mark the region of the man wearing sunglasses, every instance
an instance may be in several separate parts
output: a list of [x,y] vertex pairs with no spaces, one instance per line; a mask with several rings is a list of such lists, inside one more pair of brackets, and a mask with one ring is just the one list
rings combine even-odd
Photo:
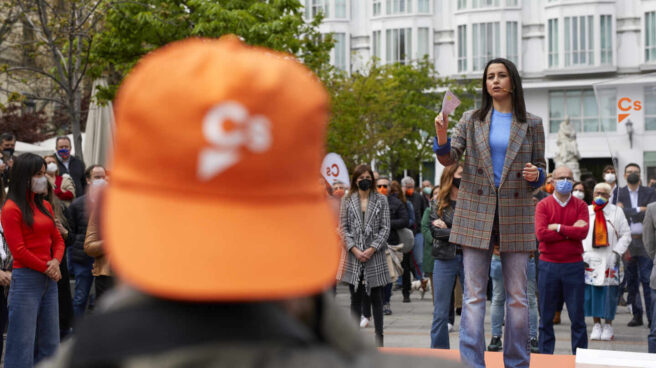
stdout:
[[574,354],[577,348],[587,348],[588,342],[584,314],[584,302],[585,289],[583,253],[583,240],[587,237],[589,216],[587,206],[585,202],[571,195],[574,180],[572,170],[564,165],[554,169],[553,176],[555,187],[554,193],[537,204],[535,215],[535,228],[540,251],[538,289],[539,293],[540,323],[539,344],[540,354],[554,354],[555,338],[553,327],[553,317],[561,299],[566,303],[571,323],[571,347]]

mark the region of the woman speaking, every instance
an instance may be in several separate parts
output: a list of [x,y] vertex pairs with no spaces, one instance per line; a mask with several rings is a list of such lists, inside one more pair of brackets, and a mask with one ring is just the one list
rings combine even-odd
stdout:
[[465,277],[465,292],[460,329],[460,352],[462,361],[472,367],[484,367],[484,323],[486,294],[492,250],[495,243],[500,246],[506,300],[507,316],[504,338],[504,363],[506,367],[528,367],[530,359],[528,347],[529,337],[527,290],[527,265],[529,253],[535,251],[534,208],[531,196],[533,190],[542,185],[545,177],[544,132],[541,118],[526,112],[520,76],[514,64],[508,60],[497,58],[488,62],[483,73],[481,107],[477,110],[465,112],[449,138],[447,134],[448,121],[440,113],[435,120],[437,137],[433,148],[440,163],[445,166],[456,164],[465,153],[462,177],[449,242],[462,246]]

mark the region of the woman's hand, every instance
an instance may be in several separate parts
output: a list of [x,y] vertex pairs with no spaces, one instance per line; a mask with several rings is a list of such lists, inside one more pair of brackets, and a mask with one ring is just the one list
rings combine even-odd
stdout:
[[529,162],[524,165],[525,166],[523,170],[523,178],[529,182],[535,182],[538,180],[539,176],[539,172],[538,168],[534,165]]
[[363,263],[367,261],[369,259],[364,256],[364,252],[363,252],[359,249],[357,247],[353,247],[352,249],[351,247],[351,252],[356,258],[359,262]]
[[375,249],[370,247],[371,248],[367,248],[363,253],[363,254],[367,261],[372,257],[375,252]]
[[11,275],[12,275],[10,271],[0,271],[0,286],[10,286],[11,280]]
[[448,118],[443,115],[443,113],[439,113],[435,119],[435,125],[436,133],[438,140],[438,144],[441,146],[447,143],[447,138]]
[[56,282],[57,282],[61,279],[61,275],[59,265],[60,265],[59,261],[55,258],[54,258],[47,262],[47,264],[48,268],[46,269],[45,274],[49,277]]
[[447,226],[445,222],[440,219],[436,219],[432,224],[436,227],[442,229],[447,228]]
[[66,239],[68,236],[68,231],[61,223],[58,219],[55,219],[55,223],[58,230],[63,238]]

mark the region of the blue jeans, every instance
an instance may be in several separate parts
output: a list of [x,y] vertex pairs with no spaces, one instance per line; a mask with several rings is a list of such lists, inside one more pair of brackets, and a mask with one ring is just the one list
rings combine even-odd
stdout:
[[72,267],[70,271],[74,275],[75,283],[75,287],[73,301],[73,310],[75,319],[83,317],[86,311],[89,298],[89,294],[93,283],[92,266],[90,263],[89,265],[75,262],[69,262]]
[[[492,335],[502,337],[502,328],[505,312],[505,289],[503,285],[503,276],[501,263],[501,259],[497,256],[493,256],[491,264],[491,276],[493,283],[493,294],[491,304],[491,313]],[[527,266],[527,295],[529,307],[529,335],[531,339],[537,339],[537,331],[538,317],[536,293],[536,268],[534,258],[529,258]]]
[[[492,249],[479,249],[463,247],[463,262],[465,271],[464,294],[460,330],[460,351],[461,361],[470,367],[485,367],[484,355],[485,347],[484,325],[486,301],[486,292],[492,253]],[[504,367],[529,367],[530,362],[529,343],[529,316],[527,294],[527,271],[528,253],[502,253],[501,258],[504,283],[508,301],[506,305],[507,311],[506,333],[504,337]]]
[[651,300],[652,320],[653,321],[648,338],[648,353],[656,353],[656,289],[651,289]]
[[649,280],[653,264],[652,260],[650,258],[641,256],[634,256],[629,262],[625,262],[625,274],[626,286],[628,293],[628,299],[632,301],[632,311],[635,318],[642,320],[643,316],[643,310],[642,299],[639,294],[639,287],[641,283],[643,287],[643,293],[645,301],[646,313],[648,321],[652,320],[652,316]]
[[540,354],[554,354],[555,338],[553,327],[553,319],[558,306],[558,301],[563,300],[566,305],[571,325],[571,343],[572,353],[576,354],[576,348],[587,348],[588,343],[584,311],[585,290],[584,275],[584,262],[566,263],[556,263],[539,260],[539,267],[540,277],[538,286],[540,297],[540,325],[539,344]]
[[9,317],[5,358],[5,367],[19,368],[26,367],[32,367],[40,361],[54,354],[59,344],[59,320],[57,284],[43,273],[27,268],[13,269],[8,301]]
[[435,300],[431,330],[431,348],[450,349],[448,327],[450,303],[453,287],[457,276],[464,281],[464,271],[462,254],[458,254],[455,259],[449,260],[443,260],[435,259],[432,278],[433,277]]
[[412,266],[413,273],[416,280],[423,280],[423,272],[422,272],[424,244],[424,238],[422,233],[418,232],[414,237],[414,246],[412,251],[414,259],[414,263]]

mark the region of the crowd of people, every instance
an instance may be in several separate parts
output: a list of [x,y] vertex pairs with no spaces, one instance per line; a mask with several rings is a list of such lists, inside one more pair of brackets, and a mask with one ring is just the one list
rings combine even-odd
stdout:
[[[95,199],[91,193],[106,184],[106,171],[101,165],[93,165],[86,168],[83,162],[70,154],[71,141],[66,137],[56,138],[55,154],[42,157],[28,152],[14,157],[15,137],[9,132],[0,135],[2,150],[0,199],[3,203],[0,218],[3,243],[1,281],[3,290],[0,294],[0,330],[7,333],[4,361],[6,367],[29,367],[54,354],[61,340],[72,333],[75,320],[81,319],[93,304],[90,292],[95,276],[101,275],[94,270],[100,265],[89,255],[102,258],[102,240],[98,239],[97,232],[87,231]],[[104,280],[96,277],[95,301],[102,297]],[[74,279],[75,287],[71,292],[71,279]],[[1,340],[0,355],[5,344]]]
[[[323,183],[326,191],[298,167],[318,170],[328,117],[328,95],[317,78],[293,58],[246,45],[233,35],[216,40],[185,40],[146,55],[121,86],[116,102],[117,135],[111,186],[104,166],[87,166],[71,154],[71,141],[65,137],[56,138],[56,154],[43,157],[28,153],[14,156],[15,137],[8,133],[0,136],[2,248],[0,252],[0,329],[7,327],[5,366],[13,367],[122,366],[319,366],[435,367],[435,361],[413,357],[382,356],[356,332],[373,321],[376,345],[383,346],[384,316],[394,313],[389,302],[397,281],[405,303],[410,303],[413,287],[423,295],[430,289],[434,306],[429,347],[449,349],[449,336],[458,313],[461,362],[471,367],[485,367],[484,350],[502,350],[506,367],[529,367],[530,352],[554,353],[554,327],[565,304],[571,321],[572,352],[587,347],[588,339],[613,340],[613,319],[625,292],[634,316],[628,326],[641,326],[647,316],[649,352],[656,353],[656,272],[652,271],[656,244],[656,191],[641,184],[641,167],[633,162],[623,168],[627,186],[619,188],[616,169],[609,165],[599,183],[577,183],[566,165],[547,173],[542,120],[526,111],[519,72],[507,59],[491,59],[483,73],[481,108],[465,113],[449,134],[447,115],[436,116],[434,152],[444,168],[438,185],[404,176],[399,182],[361,165],[354,168],[350,182]],[[337,280],[348,284],[354,321],[343,317],[328,292]],[[492,340],[484,344],[486,299],[491,298]],[[180,142],[176,150],[149,144],[153,134],[164,140]],[[245,270],[240,258],[251,256],[255,271]],[[586,316],[594,323],[590,337],[586,330]],[[294,174],[295,186],[290,189],[289,178],[278,173]],[[166,162],[168,171],[152,162]],[[443,360],[439,366],[456,366]]]
[[[338,275],[338,279],[350,285],[351,311],[363,328],[369,324],[368,304],[363,308],[362,300],[371,300],[378,346],[383,344],[383,316],[392,312],[388,303],[395,277],[402,278],[403,302],[410,302],[408,290],[412,278],[425,288],[430,277],[434,306],[430,347],[450,349],[448,334],[454,323],[454,310],[461,313],[459,347],[462,361],[473,367],[485,367],[483,351],[503,351],[505,367],[528,367],[531,352],[553,354],[555,345],[554,324],[560,323],[560,314],[565,304],[571,322],[572,352],[588,346],[588,340],[613,340],[612,321],[625,292],[634,317],[627,326],[641,326],[646,313],[649,327],[649,352],[656,353],[656,333],[652,326],[656,274],[652,272],[655,233],[656,195],[654,188],[641,185],[640,166],[632,162],[624,168],[625,187],[618,188],[615,168],[611,165],[604,169],[602,178],[588,178],[585,183],[575,182],[571,168],[561,165],[548,174],[544,154],[544,135],[541,118],[526,112],[520,77],[513,63],[505,59],[493,59],[487,65],[483,75],[481,108],[466,112],[447,136],[448,117],[440,113],[436,118],[435,155],[444,168],[438,185],[432,188],[429,182],[416,187],[412,178],[406,177],[399,183],[375,172],[365,165],[358,166],[353,173],[350,189],[341,202],[340,229],[344,245],[345,272]],[[485,307],[488,297],[491,301],[491,340],[486,349],[484,338]],[[401,238],[403,227],[415,233],[415,246],[405,247]],[[337,183],[336,197],[344,196],[344,183]],[[592,317],[592,333],[587,334],[585,317]],[[399,249],[404,249],[400,268],[395,261]],[[463,294],[459,303],[457,293],[459,284]],[[644,309],[639,291],[643,289]]]

